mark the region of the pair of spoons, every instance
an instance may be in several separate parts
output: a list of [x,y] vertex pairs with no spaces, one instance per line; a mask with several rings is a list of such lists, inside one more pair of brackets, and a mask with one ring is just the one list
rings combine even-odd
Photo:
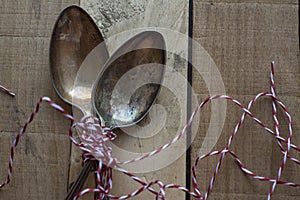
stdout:
[[[80,109],[84,115],[97,115],[105,126],[111,129],[130,126],[135,124],[142,120],[149,111],[155,100],[159,92],[164,75],[166,59],[165,43],[162,35],[154,31],[145,31],[134,36],[117,49],[114,54],[110,57],[102,36],[97,26],[87,12],[77,6],[73,5],[62,11],[55,24],[52,35],[50,45],[50,70],[54,88],[62,100]],[[85,164],[80,174],[70,189],[66,199],[73,199],[76,194],[80,191],[90,172],[95,164],[92,160],[85,163]]]

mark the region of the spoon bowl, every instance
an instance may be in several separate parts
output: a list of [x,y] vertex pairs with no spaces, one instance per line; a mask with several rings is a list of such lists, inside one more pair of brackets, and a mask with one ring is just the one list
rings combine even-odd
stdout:
[[111,128],[131,126],[142,120],[149,111],[157,96],[160,90],[164,75],[166,58],[165,47],[165,43],[163,37],[160,33],[153,31],[145,31],[133,37],[121,46],[109,59],[104,66],[102,71],[99,75],[97,80],[94,85],[92,96],[92,103],[93,109],[102,120],[106,126]]
[[[92,52],[98,55],[97,59],[93,61],[92,67],[94,72],[99,72],[101,68],[109,56],[107,49],[104,44],[104,40],[97,26],[89,15],[80,7],[73,5],[68,7],[62,11],[57,20],[54,27],[50,43],[50,52],[49,56],[50,60],[50,69],[53,85],[57,93],[64,101],[77,107],[85,113],[89,113],[89,109],[82,109],[82,105],[90,104],[91,100],[91,92],[85,88],[91,88],[97,76],[93,73],[95,77],[89,77],[85,84],[80,86],[77,84],[78,87],[74,87],[75,80],[81,66],[86,57]],[[80,101],[74,101],[74,98],[79,96],[81,97]]]

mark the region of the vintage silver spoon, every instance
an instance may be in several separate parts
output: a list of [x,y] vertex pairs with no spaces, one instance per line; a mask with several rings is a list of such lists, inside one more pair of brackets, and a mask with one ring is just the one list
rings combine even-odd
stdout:
[[[62,100],[78,108],[86,115],[90,115],[91,105],[91,89],[97,77],[97,75],[101,68],[109,57],[109,55],[102,36],[97,26],[86,12],[80,7],[73,5],[62,11],[55,24],[52,35],[50,45],[50,69],[53,85],[57,93]],[[93,56],[92,63],[87,63],[93,73],[88,73],[81,85],[74,85],[78,73],[79,73],[81,66],[85,64],[84,61],[88,55],[96,55],[98,56]],[[85,167],[91,170],[93,163],[90,163]],[[80,95],[80,99],[76,98]]]
[[[70,104],[74,104],[73,99],[76,94],[76,88],[74,88],[74,83],[78,72],[84,60],[91,51],[98,50],[98,59],[95,60],[94,71],[98,73],[103,65],[109,57],[108,52],[103,41],[104,40],[97,26],[86,12],[80,7],[73,5],[62,11],[55,24],[52,35],[50,45],[50,69],[53,85],[58,95],[66,102]],[[90,103],[91,94],[86,96],[80,104]],[[78,107],[85,113],[89,113],[91,110],[82,110],[81,105],[75,105]],[[94,80],[91,80],[89,84],[93,84],[97,76],[95,73]],[[102,48],[97,48],[100,43]]]
[[[137,123],[144,118],[149,111],[155,100],[160,90],[165,70],[166,57],[165,44],[163,37],[158,32],[150,31],[146,31],[135,36],[122,45],[108,60],[104,66],[102,71],[99,75],[97,80],[94,85],[92,96],[93,109],[104,124],[112,129],[122,127],[130,126]],[[85,165],[79,177],[75,182],[74,185],[84,184],[89,173],[90,169]],[[80,191],[81,187],[77,187],[68,194],[67,199],[71,199]]]

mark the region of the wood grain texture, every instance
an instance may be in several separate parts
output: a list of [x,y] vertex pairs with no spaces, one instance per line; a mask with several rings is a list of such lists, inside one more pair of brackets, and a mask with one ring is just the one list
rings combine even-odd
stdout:
[[[188,26],[188,1],[162,1],[164,0],[138,1],[133,0],[127,1],[111,1],[107,0],[101,1],[89,0],[87,1],[81,1],[81,5],[88,11],[95,20],[105,37],[110,54],[111,55],[117,48],[131,37],[142,30],[159,28],[164,28],[182,33],[187,36]],[[156,103],[163,107],[167,116],[167,120],[159,132],[153,131],[153,136],[146,138],[135,136],[131,133],[136,132],[137,127],[133,127],[117,131],[119,137],[114,143],[118,148],[125,150],[121,152],[117,151],[116,155],[120,160],[124,160],[136,157],[153,150],[166,143],[174,137],[177,132],[184,126],[186,120],[185,116],[186,108],[186,83],[182,83],[182,89],[183,109],[175,94],[166,87],[162,88]],[[159,179],[165,183],[176,183],[181,185],[185,185],[185,141],[183,138],[181,145],[174,148],[169,156],[160,157],[160,162],[151,158],[146,161],[124,167],[137,175],[147,182]],[[139,185],[129,179],[116,171],[114,171],[114,178],[113,193],[118,195],[127,194],[137,189]],[[187,63],[179,58],[175,54],[167,53],[167,65],[169,69],[169,76],[179,72],[182,76],[186,77],[187,73]],[[152,131],[158,118],[149,120],[149,116],[138,126],[143,126]],[[173,190],[167,192],[168,199],[184,199],[184,193]],[[146,192],[133,199],[152,199],[153,195],[148,192]],[[166,166],[160,167],[159,163],[164,162],[169,163],[169,158],[177,154],[180,155]],[[150,115],[159,117],[161,109],[154,109],[150,110]],[[167,49],[175,41],[180,38],[173,38],[172,43],[166,41]],[[181,47],[183,51],[187,51],[187,38],[185,44]],[[152,124],[152,129],[148,124]]]
[[[0,12],[0,42],[1,46],[0,53],[0,82],[13,90],[17,94],[15,98],[11,98],[2,93],[0,95],[0,111],[1,115],[0,128],[1,133],[0,138],[1,143],[0,148],[0,174],[1,182],[3,182],[6,176],[9,157],[9,153],[10,147],[14,138],[21,128],[32,111],[39,98],[44,95],[52,97],[56,102],[70,110],[71,109],[57,97],[51,84],[48,59],[48,52],[51,32],[55,21],[60,11],[66,6],[77,1],[48,1],[26,0],[24,1],[1,1]],[[67,131],[70,123],[47,105],[43,105],[39,114],[22,138],[16,150],[14,164],[13,176],[9,185],[1,190],[0,195],[0,199],[63,199],[67,191],[68,179],[70,144]]]
[[[298,2],[297,0],[247,0],[194,0],[194,38],[209,54],[220,71],[227,94],[235,97],[245,104],[258,92],[269,90],[269,65],[273,59],[276,63],[276,74],[277,96],[286,103],[294,119],[295,144],[300,144],[299,131],[300,112],[298,106],[300,102],[300,76]],[[57,0],[51,1],[33,0],[13,1],[3,0],[0,7],[0,83],[10,88],[18,95],[14,99],[0,92],[0,179],[5,180],[9,157],[9,149],[14,138],[32,111],[38,98],[43,95],[51,96],[57,103],[72,112],[71,108],[60,100],[52,87],[49,70],[48,53],[51,32],[56,19],[62,9],[71,4],[78,4],[79,0]],[[44,105],[28,131],[22,138],[16,151],[13,174],[11,183],[0,191],[0,199],[64,199],[69,182],[75,179],[81,169],[79,153],[73,153],[70,158],[70,143],[66,132],[70,123],[48,106]],[[87,0],[80,3],[97,22],[107,40],[122,31],[144,27],[164,27],[187,34],[188,5],[187,1],[101,1]],[[275,176],[281,157],[275,141],[250,120],[247,120],[233,143],[233,148],[249,168],[262,175]],[[265,199],[270,186],[253,180],[244,175],[230,158],[226,157],[210,199]],[[160,133],[165,136],[148,139],[138,140],[121,133],[117,144],[128,151],[137,153],[146,152],[168,141],[179,128],[178,121],[187,119],[180,117],[183,111],[178,108],[179,104],[178,98],[168,88],[163,88],[158,101],[166,110],[168,122]],[[158,179],[168,183],[185,184],[185,157],[184,155],[173,164],[162,169],[137,175],[148,181]],[[239,118],[241,111],[231,104],[227,104],[226,121],[221,135],[217,140],[214,150],[223,147]],[[198,155],[211,119],[211,107],[207,106],[203,111],[197,135],[192,145],[192,161]],[[202,177],[201,190],[205,191],[218,158],[213,158],[200,163],[197,176]],[[114,172],[114,194],[125,194],[138,187],[118,172]],[[253,108],[253,112],[267,124],[272,127],[270,99],[262,99]],[[209,94],[203,75],[193,70],[193,87],[200,102]],[[273,199],[299,199],[299,189],[277,186]],[[299,167],[288,163],[283,176],[284,180],[299,181]],[[174,71],[178,71],[185,76],[187,65],[171,53],[169,63]],[[120,35],[115,42],[108,42],[110,54],[134,33]],[[203,73],[211,79],[209,85],[218,85],[220,80],[216,80],[209,69]],[[183,193],[171,192],[167,194],[168,199],[184,199]],[[280,120],[283,130],[287,130],[286,120],[280,111]],[[134,199],[153,199],[146,193]],[[194,56],[193,64],[202,63],[201,57]],[[149,164],[155,169],[155,163],[152,159]],[[154,117],[160,109],[151,111]],[[143,123],[147,125],[149,117]]]
[[[232,0],[218,1],[195,0],[194,5],[194,38],[208,53],[216,64],[221,74],[227,94],[246,104],[259,92],[269,91],[269,80],[270,62],[274,60],[276,64],[275,69],[275,78],[277,90],[277,96],[286,103],[294,120],[294,130],[295,136],[293,141],[299,146],[300,138],[296,135],[299,130],[300,111],[298,107],[300,94],[300,69],[298,19],[298,1],[270,1],[266,0],[250,1],[236,1]],[[275,177],[282,158],[275,141],[257,125],[253,124],[253,120],[247,119],[233,142],[232,148],[240,157],[247,167],[260,175]],[[270,186],[245,176],[230,157],[226,157],[216,181],[212,194],[210,199],[266,199]],[[222,133],[219,138],[215,138],[217,142],[213,149],[223,148],[232,132],[242,113],[234,104],[227,103],[226,119]],[[192,153],[193,161],[198,155],[210,121],[211,109],[209,105],[202,113],[203,118],[200,122],[199,130],[192,146]],[[206,191],[219,157],[212,157],[200,163],[197,174],[201,180],[201,190]],[[264,123],[273,128],[271,100],[264,98],[255,105],[252,110]],[[195,70],[193,70],[193,78],[194,88],[201,102],[209,93],[203,77]],[[277,186],[273,199],[299,199],[299,189]],[[283,174],[283,180],[299,182],[299,167],[289,163]],[[287,133],[287,121],[280,110],[279,114],[283,135]],[[207,73],[212,77],[210,84],[217,84],[220,80],[215,80],[213,74]],[[194,63],[201,65],[202,60],[194,56]],[[200,52],[194,52],[195,56]]]

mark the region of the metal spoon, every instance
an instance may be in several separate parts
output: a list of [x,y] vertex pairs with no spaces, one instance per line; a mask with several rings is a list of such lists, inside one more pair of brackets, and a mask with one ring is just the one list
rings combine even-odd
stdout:
[[109,59],[106,63],[94,86],[92,96],[92,104],[95,112],[104,122],[106,126],[112,129],[118,127],[127,127],[135,124],[142,120],[149,111],[157,96],[161,87],[165,69],[165,43],[161,34],[154,31],[145,31],[133,37],[120,47]]
[[[97,26],[86,12],[78,6],[73,5],[63,10],[57,20],[53,29],[50,45],[50,70],[54,88],[61,99],[70,104],[78,103],[73,101],[74,97],[76,95],[74,84],[77,74],[86,56],[93,51],[97,50],[98,56],[94,68],[94,72],[100,71],[101,68],[108,58],[109,57],[108,52],[103,41],[104,40]],[[84,103],[90,102],[91,95],[85,95]],[[74,105],[81,109],[85,114],[91,111],[82,109],[82,105]],[[90,84],[94,82],[96,78],[96,73],[94,80],[90,80]],[[95,48],[100,46],[103,48]]]
[[[88,115],[90,114],[91,106],[91,89],[97,77],[97,74],[109,56],[102,36],[97,26],[86,12],[80,7],[74,5],[69,7],[68,7],[62,11],[55,24],[52,35],[50,45],[50,69],[53,85],[58,95],[66,102],[79,108],[83,114]],[[85,79],[82,83],[82,85],[74,85],[78,73],[82,65],[84,65],[84,59],[89,55],[98,55],[93,57],[92,64],[89,65],[93,72],[86,75]],[[90,171],[94,163],[87,163],[86,168]],[[76,96],[80,96],[80,100],[76,101]],[[80,188],[83,187],[79,185]]]
[[[122,45],[109,59],[104,66],[103,69],[94,85],[92,96],[92,102],[94,110],[108,128],[114,129],[114,128],[130,126],[139,122],[148,113],[156,98],[159,92],[163,78],[165,69],[166,58],[165,43],[162,35],[157,32],[151,31],[146,31],[135,36]],[[74,184],[75,185],[83,184],[87,178],[90,170],[85,164],[79,177]],[[73,190],[68,196],[67,199],[71,199],[80,191],[80,187],[77,187],[77,190]]]

